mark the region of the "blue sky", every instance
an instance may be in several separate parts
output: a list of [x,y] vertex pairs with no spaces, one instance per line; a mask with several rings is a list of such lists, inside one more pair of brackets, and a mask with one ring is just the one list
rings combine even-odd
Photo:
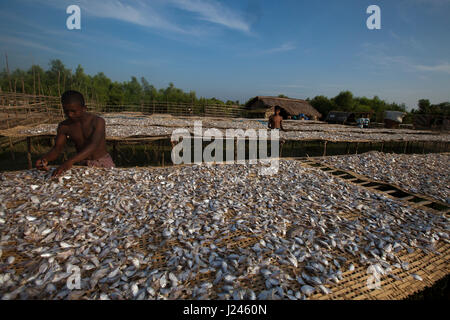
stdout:
[[[144,77],[157,87],[166,87],[170,81],[186,91],[194,90],[198,95],[244,101],[254,96],[284,94],[291,97],[305,98],[323,94],[331,98],[343,90],[349,90],[358,96],[372,97],[376,95],[385,100],[405,103],[409,109],[416,106],[418,98],[429,98],[433,104],[450,100],[450,0],[407,0],[385,1],[346,0],[314,1],[284,0],[276,1],[238,0],[150,0],[81,1],[47,0],[1,0],[0,5],[0,53],[7,52],[11,68],[29,68],[33,62],[47,68],[50,59],[60,59],[73,70],[80,63],[88,74],[103,72],[112,79],[120,81],[129,80],[131,76]],[[67,8],[72,3],[81,7],[81,30],[66,30]],[[381,9],[381,30],[367,30],[367,6],[377,4]],[[1,58],[0,69],[6,66]]]

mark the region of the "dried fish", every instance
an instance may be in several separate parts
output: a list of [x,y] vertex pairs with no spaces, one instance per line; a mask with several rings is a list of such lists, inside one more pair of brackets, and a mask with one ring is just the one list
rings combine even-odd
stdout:
[[[427,250],[430,255],[439,254],[441,244],[448,240],[449,221],[447,217],[412,207],[336,178],[320,170],[305,167],[295,161],[280,160],[278,176],[258,177],[259,165],[244,165],[192,166],[154,169],[134,168],[110,170],[74,167],[58,182],[48,182],[46,175],[33,170],[3,173],[0,182],[0,217],[6,221],[0,225],[3,269],[0,279],[0,294],[3,298],[84,299],[305,299],[315,294],[330,294],[345,278],[346,271],[362,270],[374,264],[376,273],[391,275],[392,268],[408,268],[401,254],[406,250]],[[80,289],[70,291],[64,284],[70,280],[75,284],[79,279]],[[258,279],[264,281],[265,288],[252,287]],[[298,232],[289,237],[287,233],[293,226]],[[354,212],[357,207],[357,218],[345,214]],[[17,273],[16,264],[27,271]],[[38,198],[39,204],[30,200],[30,195]]]

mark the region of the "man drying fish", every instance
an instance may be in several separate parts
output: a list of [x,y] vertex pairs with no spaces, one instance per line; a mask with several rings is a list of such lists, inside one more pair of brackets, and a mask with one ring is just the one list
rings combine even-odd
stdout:
[[282,121],[283,119],[281,115],[280,116],[281,108],[280,106],[275,106],[274,111],[275,109],[275,113],[271,116],[270,116],[268,125],[271,130],[276,129],[284,131],[283,127],[282,126]]
[[78,153],[66,161],[53,172],[53,176],[57,176],[68,170],[76,163],[93,167],[113,168],[115,166],[111,157],[106,149],[105,130],[105,119],[87,112],[83,95],[76,91],[68,90],[61,97],[62,106],[67,119],[59,123],[54,147],[46,154],[40,157],[36,163],[36,167],[40,170],[48,171],[48,162],[56,160],[62,151],[68,139],[74,142],[77,152]]

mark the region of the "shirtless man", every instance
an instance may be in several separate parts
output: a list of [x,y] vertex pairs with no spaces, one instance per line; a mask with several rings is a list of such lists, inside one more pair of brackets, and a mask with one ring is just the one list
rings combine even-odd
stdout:
[[281,115],[280,116],[281,108],[280,106],[275,106],[275,114],[273,115],[269,118],[269,122],[268,124],[270,129],[278,129],[284,131],[285,131],[282,126],[282,121],[283,119]]
[[79,164],[97,167],[110,168],[115,167],[111,157],[107,152],[106,148],[105,131],[105,120],[102,118],[88,112],[82,94],[76,91],[66,91],[61,98],[64,112],[68,119],[64,120],[58,125],[57,134],[54,147],[46,154],[40,157],[36,163],[36,167],[40,170],[48,171],[48,162],[56,160],[62,151],[68,139],[74,142],[77,151],[76,155],[66,161],[53,172],[53,176],[58,176],[70,168],[76,163],[81,162]]

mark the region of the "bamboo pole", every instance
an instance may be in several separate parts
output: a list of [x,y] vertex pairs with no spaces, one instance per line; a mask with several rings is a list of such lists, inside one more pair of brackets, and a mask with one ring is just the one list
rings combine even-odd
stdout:
[[[13,148],[12,139],[13,138],[9,137],[9,144],[11,157],[13,161],[15,161],[14,146]],[[9,128],[10,130],[9,119],[9,113],[7,111],[6,115],[7,117],[6,121],[8,130]]]
[[31,150],[31,137],[27,137],[27,154],[28,168],[29,170],[32,169],[32,165]]

